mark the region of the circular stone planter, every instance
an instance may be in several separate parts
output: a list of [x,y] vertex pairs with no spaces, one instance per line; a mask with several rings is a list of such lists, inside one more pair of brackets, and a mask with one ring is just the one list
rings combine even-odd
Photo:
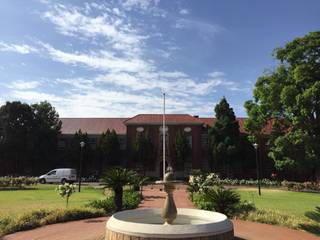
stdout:
[[161,209],[155,208],[148,208],[144,209],[130,210],[116,213],[109,219],[106,225],[106,240],[138,240],[154,238],[155,239],[184,239],[188,238],[188,240],[204,238],[207,240],[230,240],[234,238],[233,225],[231,221],[224,215],[220,213],[208,211],[193,209],[180,208],[176,219],[173,224],[163,224],[163,220],[161,217]]

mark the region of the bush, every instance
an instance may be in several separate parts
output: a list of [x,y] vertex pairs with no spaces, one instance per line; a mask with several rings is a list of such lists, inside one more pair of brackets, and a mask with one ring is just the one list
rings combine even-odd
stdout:
[[218,175],[214,173],[207,173],[200,171],[193,171],[191,175],[189,177],[188,187],[188,191],[191,193],[195,192],[204,191],[209,188],[215,186],[220,186],[221,184],[220,179]]
[[38,181],[38,179],[34,177],[17,177],[3,176],[5,177],[0,177],[0,188],[16,188],[20,189],[26,186],[36,185]]
[[[225,185],[238,186],[236,185],[250,186],[254,186],[258,185],[258,181],[257,180],[249,179],[250,180],[244,179],[227,179],[229,178],[220,180],[221,184]],[[261,186],[268,187],[276,187],[280,186],[280,182],[272,180],[271,180],[264,178],[265,179],[261,179]]]
[[208,191],[204,192],[191,193],[192,195],[192,200],[196,207],[200,209],[220,212],[225,214],[228,216],[245,216],[249,214],[249,212],[256,210],[255,206],[252,202],[246,201],[241,202],[239,194],[229,189],[224,189],[219,187],[217,188],[209,189]]
[[190,194],[192,194],[192,201],[195,205],[198,208],[204,210],[208,210],[210,211],[214,210],[213,203],[207,200],[204,195],[203,193],[195,192]]
[[139,192],[135,191],[124,191],[123,200],[123,208],[126,210],[137,208],[141,201],[141,196]]
[[[123,210],[127,210],[137,208],[139,204],[141,201],[141,196],[139,192],[130,190],[126,190],[123,194]],[[108,196],[106,199],[100,200],[94,200],[89,202],[86,206],[98,209],[102,209],[106,213],[110,213],[115,211],[116,207],[114,203],[114,195],[110,195],[112,196]]]
[[72,209],[59,209],[54,211],[49,214],[41,221],[41,225],[45,225],[50,224],[63,222],[77,220],[89,218],[99,217],[104,215],[104,211],[87,208],[74,208]]
[[16,218],[10,217],[0,217],[0,236],[14,232],[27,230],[35,228],[44,225],[63,222],[82,219],[103,216],[104,212],[100,210],[98,210],[87,208],[76,208],[72,209],[67,209],[41,210],[37,210],[21,215]]
[[110,213],[114,211],[115,211],[116,208],[114,202],[114,197],[112,196],[110,196],[105,199],[101,200],[93,200],[89,202],[89,203],[85,206],[94,208],[96,209],[100,209],[104,210],[105,213]]
[[309,191],[307,190],[319,191],[320,189],[319,185],[315,183],[307,182],[302,183],[290,181],[282,181],[281,184],[281,186],[285,187],[290,191],[303,191],[301,190]]
[[213,205],[213,209],[218,212],[222,213],[228,216],[229,217],[233,216],[236,212],[236,206],[241,203],[240,202],[240,195],[232,190],[230,189],[225,189],[221,187],[215,187],[217,188],[208,189],[205,193],[205,197],[207,201],[212,203]]

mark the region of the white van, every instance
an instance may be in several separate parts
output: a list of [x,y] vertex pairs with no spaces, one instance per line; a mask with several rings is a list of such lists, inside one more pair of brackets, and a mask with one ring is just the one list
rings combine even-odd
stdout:
[[39,177],[39,182],[43,184],[46,183],[60,183],[65,184],[63,183],[69,182],[71,183],[76,181],[77,177],[76,171],[75,169],[67,168],[62,168],[58,169],[55,169]]

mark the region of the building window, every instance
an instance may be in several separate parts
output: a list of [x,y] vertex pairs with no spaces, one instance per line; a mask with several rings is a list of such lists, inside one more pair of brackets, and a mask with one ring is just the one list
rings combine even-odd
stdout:
[[185,126],[184,131],[188,133],[192,131],[191,127],[186,127]]
[[[160,126],[159,129],[160,132],[163,133],[163,126]],[[165,132],[168,132],[168,126],[165,126]]]
[[58,148],[65,148],[66,146],[66,140],[64,139],[59,139],[58,142]]
[[186,137],[190,148],[192,148],[192,135],[190,135]]
[[119,146],[120,146],[120,150],[126,150],[126,136],[118,136]]
[[209,141],[208,134],[201,134],[201,144],[202,148],[206,150],[207,149],[209,148]]
[[89,138],[88,141],[89,145],[94,149],[96,148],[97,144],[97,139],[95,138]]
[[143,132],[144,130],[144,128],[142,127],[137,127],[136,130],[138,132]]

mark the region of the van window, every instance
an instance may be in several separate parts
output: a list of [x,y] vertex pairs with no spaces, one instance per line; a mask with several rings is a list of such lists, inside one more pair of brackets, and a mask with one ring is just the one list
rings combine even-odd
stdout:
[[46,175],[56,175],[56,171],[55,170],[50,172]]

